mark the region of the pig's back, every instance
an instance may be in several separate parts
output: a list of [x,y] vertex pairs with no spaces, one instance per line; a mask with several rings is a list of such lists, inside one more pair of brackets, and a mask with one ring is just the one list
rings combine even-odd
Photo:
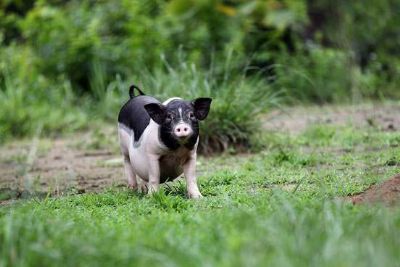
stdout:
[[138,141],[146,128],[150,122],[150,117],[147,112],[144,108],[145,105],[151,103],[160,103],[160,101],[150,96],[141,95],[133,98],[128,101],[121,109],[118,116],[118,122],[128,128],[134,131],[134,140]]

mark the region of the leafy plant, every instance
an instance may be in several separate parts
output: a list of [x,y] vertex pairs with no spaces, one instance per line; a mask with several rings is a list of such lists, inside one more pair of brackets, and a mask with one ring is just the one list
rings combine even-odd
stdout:
[[187,100],[191,100],[200,97],[211,97],[213,100],[210,113],[207,119],[201,123],[201,137],[200,150],[206,153],[218,151],[225,151],[229,149],[247,150],[251,145],[251,140],[254,135],[259,133],[260,129],[260,124],[259,115],[264,113],[273,106],[278,104],[279,100],[279,93],[273,92],[269,86],[259,77],[246,78],[245,71],[241,74],[233,73],[230,66],[232,57],[228,56],[223,69],[218,71],[211,63],[210,68],[206,71],[199,70],[196,65],[183,61],[176,67],[172,67],[166,62],[166,70],[158,69],[153,72],[145,72],[140,76],[137,77],[137,81],[142,85],[144,91],[154,95],[160,99],[165,100],[174,96],[178,96]]
[[[82,128],[87,120],[87,115],[75,107],[75,100],[69,83],[64,81],[56,85],[51,83],[46,79],[34,71],[27,71],[30,65],[28,59],[35,59],[31,55],[29,50],[25,50],[18,47],[11,47],[5,50],[0,50],[0,56],[4,60],[0,66],[0,142],[12,137],[22,137],[35,134],[71,131]],[[16,56],[15,50],[19,51],[19,56]]]

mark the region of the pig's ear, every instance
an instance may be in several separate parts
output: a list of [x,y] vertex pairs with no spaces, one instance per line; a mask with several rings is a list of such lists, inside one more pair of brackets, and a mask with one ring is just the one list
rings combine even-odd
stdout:
[[151,104],[146,104],[144,107],[151,118],[152,119],[158,124],[162,124],[164,122],[166,115],[165,107],[163,105],[156,103],[149,103]]
[[204,120],[207,116],[209,112],[212,99],[210,98],[198,98],[194,100],[193,99],[192,103],[194,107],[194,113],[195,117],[199,120]]

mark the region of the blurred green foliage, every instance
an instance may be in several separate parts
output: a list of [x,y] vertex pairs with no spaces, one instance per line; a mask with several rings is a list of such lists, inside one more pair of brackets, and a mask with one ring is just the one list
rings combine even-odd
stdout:
[[[88,91],[93,70],[93,64],[99,62],[103,65],[108,81],[114,78],[115,74],[121,74],[124,78],[144,68],[153,69],[161,66],[161,55],[172,64],[177,61],[176,52],[183,49],[189,61],[207,68],[212,58],[220,59],[225,57],[227,49],[240,53],[243,63],[233,67],[239,69],[249,62],[251,66],[268,69],[267,79],[275,75],[276,65],[290,72],[294,68],[301,71],[306,67],[305,74],[309,80],[329,78],[323,72],[332,65],[342,65],[342,69],[359,69],[362,75],[376,75],[385,80],[376,86],[377,91],[392,82],[398,82],[400,45],[400,1],[390,0],[377,1],[369,0],[363,2],[353,1],[272,0],[256,1],[188,0],[113,1],[109,0],[59,1],[55,0],[15,1],[5,0],[0,5],[1,37],[2,49],[12,44],[32,50],[33,67],[40,73],[52,78],[62,77],[72,82],[75,90]],[[348,77],[339,71],[330,77],[334,88],[340,91],[336,84],[344,82],[338,80],[362,79],[352,75]],[[317,86],[311,94],[311,100],[332,101],[332,97],[314,97],[324,88]],[[302,81],[294,93],[308,94],[310,84]],[[298,75],[288,73],[286,80],[298,81]],[[378,93],[369,88],[365,94],[374,96]],[[354,81],[343,85],[348,89],[353,89]]]
[[[31,100],[35,105],[73,107],[88,105],[90,111],[100,104],[120,103],[127,93],[118,91],[110,92],[106,91],[133,82],[148,86],[148,79],[167,79],[170,69],[183,70],[178,66],[183,63],[196,66],[198,75],[206,77],[209,67],[213,66],[213,89],[227,91],[219,94],[226,95],[230,86],[220,86],[227,72],[233,80],[241,80],[254,90],[246,101],[254,101],[251,96],[264,93],[263,88],[267,87],[273,92],[284,92],[289,103],[304,102],[325,103],[339,101],[358,101],[365,98],[374,99],[400,97],[400,65],[400,0],[335,1],[323,0],[240,0],[234,1],[212,0],[157,0],[139,1],[49,0],[21,1],[3,0],[0,4],[0,90],[3,103],[17,100],[7,91],[26,90],[12,93],[20,96],[22,102],[30,108]],[[2,120],[4,125],[27,120],[31,111],[15,120],[6,115]],[[235,53],[235,61],[230,63],[227,70],[226,57]],[[116,112],[112,108],[105,117],[111,119]],[[4,133],[9,133],[11,125],[1,127]],[[180,85],[181,90],[172,92],[185,95],[185,89]],[[171,93],[170,89],[163,87],[163,96]],[[31,130],[20,130],[19,135],[27,134]],[[3,113],[19,108],[18,104]],[[253,102],[255,107],[265,99]],[[61,117],[55,121],[63,125]],[[253,85],[254,76],[257,80],[257,86]],[[197,92],[191,88],[192,96]],[[204,92],[200,88],[197,94]]]

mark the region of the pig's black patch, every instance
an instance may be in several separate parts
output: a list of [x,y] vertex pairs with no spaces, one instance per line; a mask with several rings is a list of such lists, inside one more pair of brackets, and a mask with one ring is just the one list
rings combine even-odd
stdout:
[[147,126],[149,125],[150,121],[150,117],[144,107],[146,104],[155,103],[160,103],[158,100],[150,96],[141,95],[131,98],[121,109],[118,118],[118,122],[133,130],[134,134],[134,140],[135,142],[139,140]]
[[[177,124],[182,120],[187,123],[191,125],[193,132],[192,136],[187,141],[184,146],[190,150],[193,149],[197,141],[199,134],[199,127],[198,120],[194,117],[190,117],[190,113],[194,114],[194,107],[192,103],[188,101],[180,100],[176,99],[168,103],[166,107],[166,114],[167,118],[161,126],[160,131],[160,138],[163,143],[169,148],[173,150],[177,149],[181,146],[178,141],[172,136],[173,127]],[[180,114],[179,109],[183,110]]]

